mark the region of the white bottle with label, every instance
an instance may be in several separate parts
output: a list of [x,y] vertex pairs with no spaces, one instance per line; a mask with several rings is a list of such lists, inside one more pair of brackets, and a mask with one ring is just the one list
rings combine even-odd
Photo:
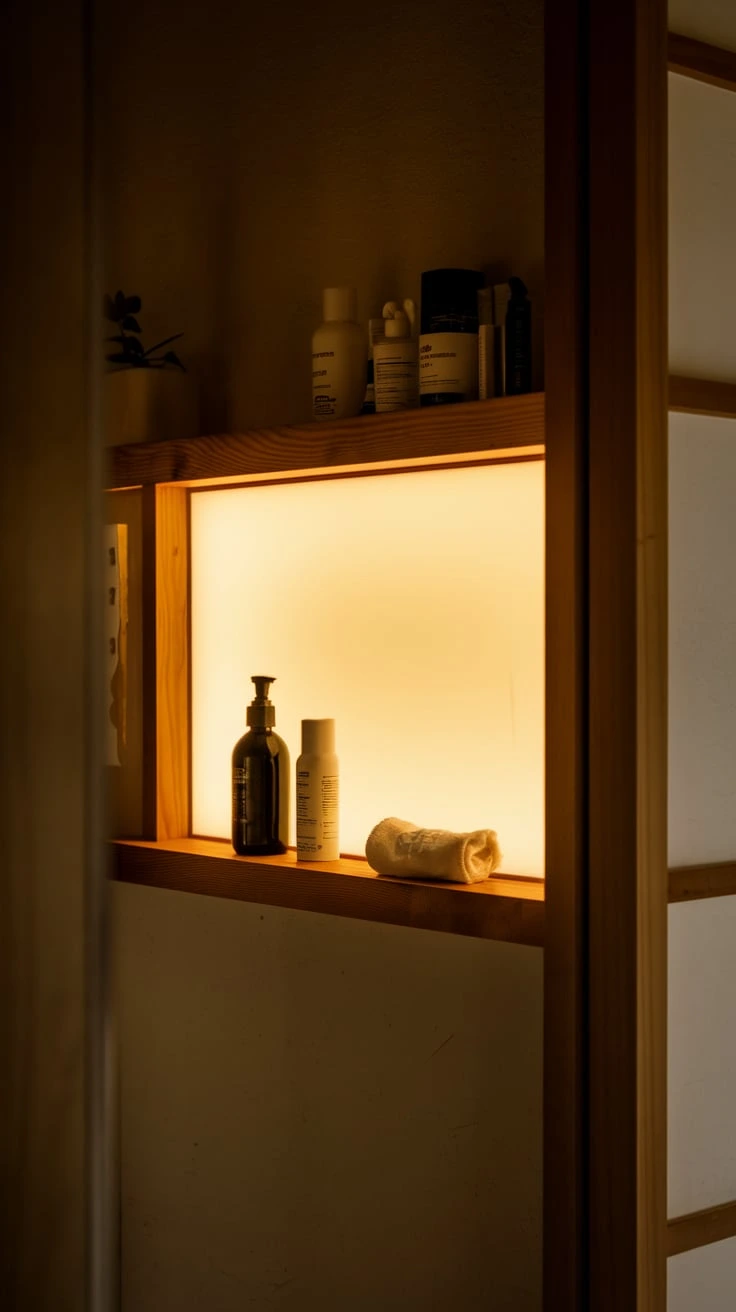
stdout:
[[315,720],[302,720],[302,750],[296,765],[296,832],[298,860],[333,861],[339,859],[339,778],[338,759],[335,753],[335,719]]
[[355,287],[326,288],[323,292],[323,321],[312,336],[312,383],[313,417],[318,420],[349,418],[360,414],[365,397],[367,365],[367,344],[365,330],[357,323],[357,293]]
[[393,302],[387,303],[383,310],[384,322],[384,337],[373,344],[374,363],[375,405],[376,413],[384,413],[418,407],[418,343],[412,335],[412,319],[407,311],[414,303],[406,300],[403,311]]

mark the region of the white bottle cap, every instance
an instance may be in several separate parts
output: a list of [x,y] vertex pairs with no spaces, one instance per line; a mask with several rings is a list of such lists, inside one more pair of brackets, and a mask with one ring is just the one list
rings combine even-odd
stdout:
[[323,315],[324,321],[357,321],[357,290],[352,287],[337,287],[323,289]]
[[335,719],[302,719],[302,745],[301,750],[303,755],[323,755],[334,754],[335,748]]
[[410,335],[410,326],[408,316],[399,310],[392,318],[387,318],[384,322],[384,329],[386,338],[408,338]]

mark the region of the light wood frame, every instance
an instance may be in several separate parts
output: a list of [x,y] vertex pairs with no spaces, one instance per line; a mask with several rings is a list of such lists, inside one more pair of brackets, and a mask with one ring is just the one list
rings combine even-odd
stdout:
[[254,485],[410,471],[542,460],[544,448],[543,395],[529,395],[430,411],[256,431],[250,433],[117,448],[111,452],[111,483],[119,490],[139,485],[142,499],[143,754],[143,837],[115,842],[114,874],[125,881],[268,904],[540,946],[544,935],[544,881],[504,875],[476,887],[381,879],[363,859],[347,857],[322,867],[297,863],[292,853],[280,858],[236,858],[227,844],[191,836],[190,755],[189,509],[192,490],[247,484]]

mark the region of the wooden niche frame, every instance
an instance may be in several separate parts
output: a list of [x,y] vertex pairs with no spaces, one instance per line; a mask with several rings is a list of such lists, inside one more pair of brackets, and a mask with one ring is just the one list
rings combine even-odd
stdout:
[[347,857],[332,863],[299,863],[291,850],[284,857],[250,858],[234,856],[229,844],[191,835],[191,796],[189,542],[190,494],[194,490],[469,466],[543,459],[544,451],[544,396],[534,394],[396,415],[374,416],[330,424],[307,424],[196,439],[116,448],[111,453],[110,490],[138,489],[142,500],[142,836],[114,841],[114,875],[120,880],[214,896],[540,946],[544,937],[544,881],[504,874],[476,886],[384,879],[374,873],[363,858]]

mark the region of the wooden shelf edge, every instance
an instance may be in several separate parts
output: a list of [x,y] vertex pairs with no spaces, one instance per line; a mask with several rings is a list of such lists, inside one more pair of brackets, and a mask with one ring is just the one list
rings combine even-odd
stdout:
[[350,857],[320,867],[297,861],[292,852],[283,857],[251,858],[235,857],[227,843],[201,839],[177,839],[158,843],[135,840],[116,840],[111,844],[113,853],[112,877],[117,881],[266,905],[458,934],[537,947],[543,946],[545,909],[543,880],[501,875],[476,886],[396,880],[377,876],[365,861]]
[[[292,851],[283,857],[237,858],[226,841],[183,838],[156,842],[136,839],[112,840],[114,880],[261,904],[442,931],[539,947],[544,946],[544,880],[503,874],[475,886],[389,879],[376,875],[362,858],[345,858],[323,866],[297,861]],[[668,901],[673,903],[736,895],[736,861],[670,869]]]
[[[479,457],[495,453],[501,458],[519,460],[543,458],[545,441],[544,392],[525,395],[319,424],[315,423],[255,429],[239,434],[223,434],[166,442],[135,444],[110,449],[108,453],[108,491],[161,484],[201,487],[329,474],[330,470],[365,470],[366,466],[386,467],[395,464]],[[736,418],[736,383],[671,375],[669,386],[669,410]]]
[[736,1237],[736,1201],[732,1201],[719,1206],[670,1219],[667,1228],[667,1256],[672,1257],[714,1243]]
[[668,899],[670,903],[686,902],[724,896],[736,895],[736,861],[672,868],[669,873],[669,890]]
[[544,393],[533,394],[337,421],[255,429],[238,434],[226,434],[163,442],[138,444],[111,448],[108,454],[109,489],[175,482],[191,486],[259,479],[265,475],[397,461],[409,461],[493,451],[513,451],[523,447],[542,448],[544,441]]
[[668,37],[668,71],[698,80],[725,90],[736,91],[736,52],[687,37],[671,31]]
[[669,384],[669,412],[693,413],[722,418],[736,418],[736,383],[725,382],[674,375],[670,375]]

